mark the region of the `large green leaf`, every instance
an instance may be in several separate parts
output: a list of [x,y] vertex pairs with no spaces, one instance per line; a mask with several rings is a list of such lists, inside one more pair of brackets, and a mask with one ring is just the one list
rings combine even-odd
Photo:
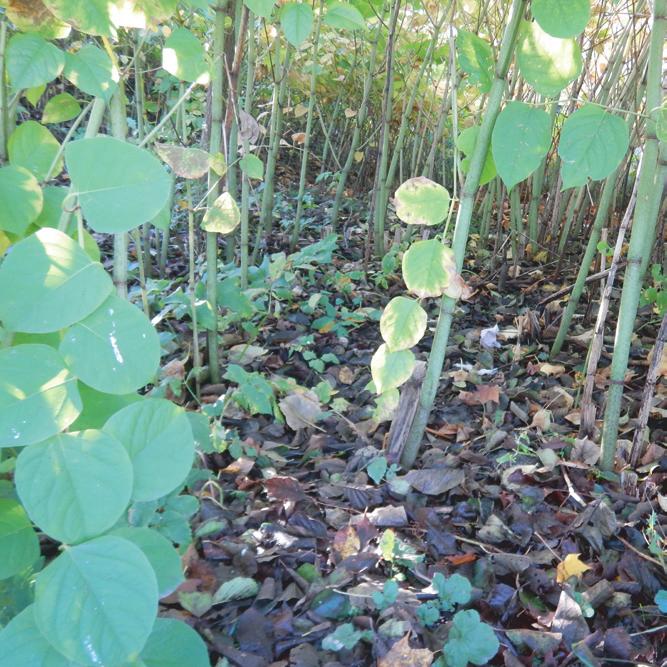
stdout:
[[27,169],[11,166],[0,168],[0,214],[0,230],[8,231],[18,235],[23,235],[29,225],[37,219],[43,207],[43,193],[36,178]]
[[471,82],[478,85],[483,92],[489,92],[493,78],[493,54],[490,44],[473,33],[463,30],[457,30],[456,47],[459,65],[468,75]]
[[91,44],[86,44],[74,53],[67,53],[64,72],[64,76],[74,85],[82,91],[95,97],[101,97],[108,102],[116,89],[119,75],[108,54],[101,49]]
[[[0,580],[11,577],[33,564],[38,558],[40,553],[39,540],[25,511],[19,503],[12,499],[0,498]],[[0,665],[2,665],[2,649],[0,648]],[[2,646],[2,638],[0,634],[0,647]]]
[[60,350],[68,365],[83,382],[99,391],[114,394],[126,394],[141,388],[152,380],[158,368],[160,355],[160,345],[157,333],[143,312],[123,299],[112,295],[93,313],[67,330],[60,346]]
[[264,165],[261,159],[254,155],[250,153],[243,156],[239,161],[239,165],[243,173],[250,179],[255,179],[259,180],[263,179],[264,173]]
[[448,191],[442,186],[425,177],[421,176],[411,178],[404,182],[395,192],[395,199],[396,213],[400,220],[408,224],[437,225],[446,219],[449,210],[450,198]]
[[223,192],[206,212],[202,221],[201,226],[205,231],[223,234],[228,234],[234,231],[239,224],[241,217],[239,209],[232,195],[228,192]]
[[345,30],[365,30],[366,26],[365,21],[361,13],[354,5],[344,2],[339,2],[335,1],[328,4],[324,18],[324,23],[334,28]]
[[65,152],[66,162],[74,191],[78,195],[80,204],[87,221],[94,230],[99,232],[118,233],[128,231],[154,218],[166,204],[171,194],[171,179],[158,160],[146,150],[113,138],[100,136],[73,142],[67,145]]
[[136,393],[120,394],[111,394],[98,391],[79,381],[78,388],[83,406],[82,410],[78,418],[72,424],[70,428],[73,431],[89,429],[101,429],[109,418],[116,412],[129,405],[144,399],[142,395]]
[[629,134],[627,124],[621,117],[614,115],[602,108],[595,105],[586,105],[570,116],[563,125],[558,150],[561,161],[563,188],[568,188],[584,185],[588,178],[599,180],[606,178],[620,163],[629,148]]
[[111,36],[113,29],[110,13],[113,3],[108,0],[42,0],[55,16],[82,32],[93,35]]
[[[480,127],[479,125],[474,125],[463,130],[456,139],[456,145],[466,157],[461,162],[461,168],[464,174],[467,174],[469,170],[473,152],[478,138]],[[492,148],[489,143],[482,171],[479,184],[481,186],[491,181],[497,174],[496,166],[493,157]]]
[[13,447],[33,444],[55,435],[73,422],[81,411],[81,402],[76,385],[76,379],[66,367],[61,355],[50,346],[36,344],[28,344],[0,350],[0,447]]
[[65,92],[56,95],[49,99],[43,109],[41,122],[47,124],[53,124],[65,122],[77,117],[81,111],[81,107],[78,101],[69,93]]
[[413,347],[424,335],[427,323],[427,313],[417,301],[403,296],[393,298],[386,306],[380,320],[380,329],[382,336],[390,351],[397,351]]
[[409,350],[402,350],[394,352],[390,352],[386,344],[382,343],[371,359],[371,373],[376,392],[381,394],[387,391],[398,387],[407,381],[410,377],[414,368],[415,362],[414,354]]
[[[30,120],[21,123],[10,136],[8,143],[8,153],[11,164],[16,167],[23,167],[32,173],[38,180],[42,181],[47,177],[51,166],[58,155],[60,148],[60,143],[47,128],[35,121]],[[62,171],[63,165],[62,158],[59,158],[50,177],[55,177]]]
[[402,269],[404,280],[409,290],[421,298],[439,296],[443,294],[448,286],[455,272],[455,265],[452,251],[435,239],[414,242],[403,256]]
[[583,65],[580,46],[575,39],[561,39],[554,37],[543,31],[537,23],[529,23],[525,22],[522,26],[517,49],[517,59],[520,71],[525,80],[539,93],[548,97],[552,97],[556,95],[578,77],[582,69]]
[[48,333],[70,326],[93,312],[111,293],[113,286],[111,279],[98,262],[93,262],[85,251],[72,239],[62,232],[46,227],[17,244],[0,267],[0,318],[9,330],[33,333]]
[[543,110],[518,101],[511,101],[505,107],[496,120],[492,136],[492,148],[494,161],[498,172],[509,191],[517,184],[529,176],[540,164],[551,146],[551,122],[549,114]]
[[447,641],[444,646],[443,652],[447,667],[466,667],[469,662],[476,666],[488,665],[490,660],[497,654],[500,644],[491,626],[481,621],[478,612],[474,610],[463,610],[456,613],[453,620]]
[[275,4],[275,0],[244,0],[244,4],[257,16],[268,19],[270,18]]
[[154,28],[157,24],[170,18],[176,11],[179,0],[134,0],[130,3],[125,0],[110,0],[110,16],[114,25],[118,27],[143,29]]
[[113,530],[110,534],[126,539],[140,548],[150,563],[155,573],[158,585],[159,598],[165,597],[174,591],[184,580],[181,558],[171,542],[157,531],[147,528],[124,527]]
[[30,605],[12,619],[0,633],[0,667],[17,667],[21,666],[40,667],[78,667],[56,650],[41,633],[37,627],[34,617],[34,605]]
[[17,90],[31,88],[48,83],[54,79],[62,72],[65,62],[65,55],[58,47],[35,34],[27,34],[17,33],[8,41],[6,57],[6,66],[11,84]]
[[280,14],[280,20],[286,38],[288,42],[297,48],[307,40],[313,29],[314,17],[313,12],[309,4],[304,3],[289,2],[282,6]]
[[194,454],[194,440],[190,424],[183,409],[164,399],[147,399],[127,406],[113,415],[104,425],[103,430],[118,439],[126,449],[132,462],[134,473],[134,485],[132,496],[134,500],[143,501],[153,500],[166,495],[183,483],[191,468]]
[[135,659],[144,646],[154,624],[157,611],[158,595],[156,577],[148,560],[139,548],[127,540],[114,536],[103,536],[77,546],[67,548],[37,576],[34,611],[36,623],[42,633],[53,646],[71,660],[93,667],[101,665],[120,665]]
[[531,10],[534,17],[544,31],[557,38],[566,38],[576,36],[584,30],[590,17],[590,0],[532,0]]
[[187,624],[179,620],[167,618],[157,618],[151,634],[141,654],[141,660],[145,667],[195,667],[210,667],[210,662],[206,646],[199,634]]
[[167,39],[162,52],[162,68],[180,80],[205,84],[209,81],[210,73],[205,51],[203,45],[197,37],[186,28],[176,27]]
[[129,503],[133,480],[132,466],[126,451],[120,443],[108,434],[95,430],[89,430],[71,434],[60,434],[43,442],[25,448],[18,457],[15,478],[18,494],[32,520],[49,536],[66,543],[77,543],[102,534],[116,523]]

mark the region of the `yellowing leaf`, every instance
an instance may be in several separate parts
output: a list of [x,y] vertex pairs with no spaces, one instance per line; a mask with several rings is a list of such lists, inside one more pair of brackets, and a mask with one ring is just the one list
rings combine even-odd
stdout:
[[354,154],[354,159],[357,163],[362,161],[364,157],[364,153],[361,151],[356,151]]
[[547,376],[559,376],[565,373],[566,368],[562,365],[558,365],[547,363],[542,363],[539,368],[539,372]]
[[357,111],[353,110],[354,109],[347,108],[344,112],[346,118],[352,118],[356,116],[357,115]]
[[304,115],[308,112],[308,110],[306,106],[300,103],[298,103],[294,109],[294,114],[295,118],[298,118]]
[[576,553],[566,555],[566,558],[557,565],[557,574],[556,579],[558,583],[563,583],[573,576],[578,577],[591,568],[579,559],[580,554]]

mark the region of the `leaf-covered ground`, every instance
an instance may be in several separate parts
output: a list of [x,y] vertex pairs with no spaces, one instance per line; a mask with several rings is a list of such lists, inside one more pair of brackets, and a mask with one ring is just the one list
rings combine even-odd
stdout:
[[[397,273],[363,265],[363,250],[352,245],[338,248],[333,264],[301,272],[293,300],[283,302],[280,314],[263,317],[251,333],[236,325],[227,338],[237,367],[222,384],[201,389],[213,415],[225,391],[228,399],[217,423],[226,446],[204,458],[213,478],[200,488],[201,511],[196,524],[197,543],[186,553],[187,582],[164,602],[164,614],[185,619],[203,635],[223,665],[308,667],[344,665],[426,666],[437,660],[448,641],[448,664],[541,665],[662,665],[667,657],[664,599],[657,593],[667,587],[663,540],[667,526],[667,451],[652,443],[642,459],[637,482],[597,472],[598,445],[577,437],[582,370],[595,312],[593,302],[557,361],[546,358],[563,301],[542,301],[572,281],[569,269],[554,278],[542,266],[525,264],[516,277],[486,270],[481,262],[468,264],[471,298],[461,303],[425,445],[412,472],[406,473],[388,464],[385,451],[389,422],[377,422],[373,394],[368,391],[370,358],[380,341],[377,320],[343,327],[358,308],[380,308],[403,288]],[[641,397],[649,347],[656,334],[649,310],[645,309],[625,386],[633,416]],[[665,442],[667,394],[663,378],[649,421],[653,443]],[[255,371],[274,384],[286,423],[258,413],[267,394]],[[444,604],[435,582],[455,588],[461,574],[473,587],[458,603]],[[477,618],[492,628],[500,648],[492,660],[474,656],[489,640]],[[603,366],[597,376],[595,397],[600,419],[608,376]],[[431,303],[428,334],[419,348],[425,360],[438,309]],[[228,398],[238,385],[247,388],[239,403]],[[633,423],[625,421],[622,438],[632,439]],[[461,615],[452,623],[454,610],[475,610],[480,615]],[[598,299],[599,283],[588,288],[589,302]],[[614,341],[608,339],[602,365],[607,366]],[[310,394],[285,385],[291,377]]]

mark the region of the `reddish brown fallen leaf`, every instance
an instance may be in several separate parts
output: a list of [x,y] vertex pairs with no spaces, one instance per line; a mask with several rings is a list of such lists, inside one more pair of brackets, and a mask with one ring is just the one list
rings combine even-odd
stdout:
[[291,501],[296,502],[305,498],[305,494],[299,482],[295,478],[284,476],[277,476],[267,479],[263,482],[268,494],[275,500],[284,501]]
[[496,385],[478,385],[473,393],[464,391],[460,392],[459,397],[465,404],[470,406],[475,405],[482,405],[488,402],[492,402],[499,403],[500,395],[500,388]]
[[474,553],[467,553],[459,555],[446,556],[446,560],[448,560],[452,565],[458,566],[470,563],[476,561],[477,557]]
[[390,650],[385,656],[378,659],[377,667],[428,667],[432,664],[433,654],[429,649],[417,649],[409,647],[409,635],[405,635],[404,637],[394,644]]

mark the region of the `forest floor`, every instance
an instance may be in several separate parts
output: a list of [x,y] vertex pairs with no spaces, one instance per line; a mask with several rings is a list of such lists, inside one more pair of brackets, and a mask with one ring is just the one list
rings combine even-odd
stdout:
[[[451,627],[451,613],[428,621],[424,603],[436,597],[431,584],[435,573],[464,575],[473,585],[470,604],[495,631],[501,649],[489,665],[661,665],[667,658],[667,632],[653,599],[667,585],[667,567],[659,549],[666,530],[667,450],[651,444],[641,461],[636,491],[629,494],[626,481],[596,469],[599,447],[590,440],[578,438],[578,401],[587,346],[594,323],[594,306],[578,324],[562,355],[550,362],[548,352],[563,301],[543,302],[575,277],[566,271],[554,281],[549,268],[525,263],[516,278],[490,273],[473,262],[466,266],[473,295],[460,303],[427,436],[414,470],[406,474],[387,465],[384,451],[389,423],[373,420],[374,396],[368,391],[370,358],[381,341],[377,320],[369,319],[354,327],[342,314],[358,305],[379,309],[403,289],[399,275],[388,275],[386,289],[365,278],[382,270],[365,271],[362,247],[338,247],[332,265],[323,264],[302,277],[294,301],[285,305],[279,317],[264,317],[243,367],[269,378],[292,377],[303,387],[314,388],[325,379],[331,388],[323,418],[295,430],[267,415],[251,415],[230,402],[221,419],[221,426],[239,437],[225,452],[206,455],[206,465],[215,478],[200,489],[201,511],[195,527],[199,538],[186,555],[188,580],[164,602],[163,613],[187,620],[203,634],[212,650],[233,665],[309,667],[344,665],[429,665],[439,655]],[[645,308],[626,381],[626,398],[636,414],[656,326]],[[223,582],[250,576],[261,585],[254,597],[211,605],[211,595]],[[663,441],[667,428],[667,394],[663,380],[650,420],[653,443]],[[336,309],[333,324],[322,324],[322,311],[302,308],[312,295],[324,293]],[[608,374],[602,366],[596,379],[596,398],[600,420]],[[204,401],[213,402],[228,385],[203,387]],[[322,649],[322,640],[336,631],[339,651]],[[622,424],[621,447],[632,439],[633,421]],[[599,282],[588,286],[587,299],[595,303],[600,289]],[[417,355],[425,360],[431,341],[428,332]],[[609,340],[601,364],[608,365],[614,341]],[[438,304],[431,303],[429,325],[432,334]],[[352,238],[364,239],[358,228]]]

